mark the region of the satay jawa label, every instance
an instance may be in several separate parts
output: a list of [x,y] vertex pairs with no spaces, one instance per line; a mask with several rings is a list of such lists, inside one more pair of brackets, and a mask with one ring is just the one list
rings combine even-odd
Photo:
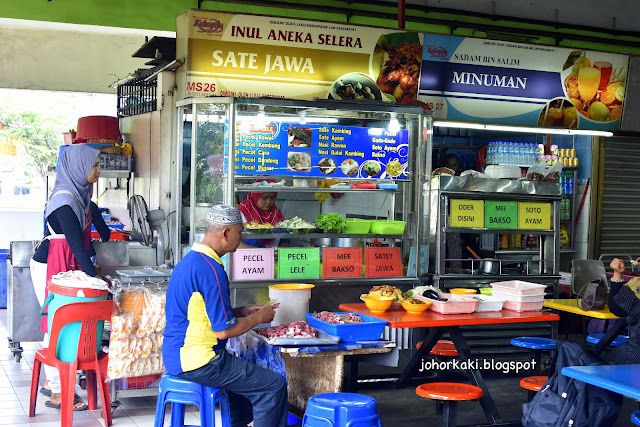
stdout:
[[200,10],[190,10],[177,17],[177,56],[188,58],[183,71],[179,70],[179,91],[184,97],[223,96],[252,98],[269,97],[312,100],[319,99],[378,101],[416,105],[423,36],[416,32],[398,31],[354,25],[277,17],[246,15]]
[[285,175],[303,178],[315,177],[336,179],[347,178],[408,179],[407,171],[409,147],[407,130],[392,131],[384,128],[369,128],[313,124],[303,125],[287,122],[287,118],[283,116],[282,121],[272,121],[259,126],[239,118],[236,127],[236,140],[234,152],[234,166],[236,175]]
[[551,203],[534,203],[518,202],[518,229],[551,230]]
[[275,260],[273,248],[248,248],[246,249],[237,249],[233,254],[233,269],[232,267],[233,280],[255,280],[274,279],[274,262]]
[[319,248],[278,248],[278,279],[291,278],[319,278],[320,272],[319,266],[320,266]]
[[479,200],[450,199],[450,227],[473,228],[483,228],[485,224],[484,217],[484,201]]
[[362,248],[323,248],[323,267],[322,278],[341,277],[362,277],[363,273],[363,252]]
[[484,202],[485,206],[485,228],[511,229],[516,229],[518,226],[518,203],[514,201],[493,201],[487,200]]
[[403,276],[402,260],[400,248],[392,247],[365,247],[365,277],[394,277]]

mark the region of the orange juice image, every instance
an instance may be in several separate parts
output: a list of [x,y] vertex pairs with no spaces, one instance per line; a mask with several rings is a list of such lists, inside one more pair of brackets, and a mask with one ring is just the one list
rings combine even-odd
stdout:
[[578,113],[576,108],[574,107],[567,107],[569,108],[565,108],[563,118],[563,126],[566,128],[576,128],[578,123]]
[[600,84],[601,75],[601,71],[599,68],[582,66],[580,69],[578,75],[578,86],[580,97],[585,101],[589,101],[594,98]]
[[612,63],[605,61],[597,61],[593,63],[593,67],[600,69],[601,73],[600,82],[598,87],[598,91],[602,91],[606,90],[609,83],[612,72]]

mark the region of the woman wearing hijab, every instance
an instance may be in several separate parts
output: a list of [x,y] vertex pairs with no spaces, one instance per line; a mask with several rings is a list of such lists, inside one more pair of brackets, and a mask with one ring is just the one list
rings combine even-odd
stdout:
[[[91,259],[95,252],[91,243],[91,224],[94,224],[103,241],[108,241],[110,232],[102,217],[96,204],[91,201],[93,186],[99,176],[99,151],[82,144],[68,146],[63,152],[59,160],[55,184],[46,206],[46,229],[44,238],[36,250],[30,264],[32,280],[40,305],[44,303],[48,293],[47,284],[51,277],[61,272],[73,270],[81,270],[90,276],[98,276]],[[46,382],[40,390],[42,394],[50,396],[50,400],[44,403],[47,407],[60,408],[61,396],[60,376],[57,368],[45,366]],[[76,395],[74,411],[87,410],[87,405]],[[43,316],[40,329],[47,333],[47,317]],[[43,346],[48,346],[48,334],[45,334]]]
[[[275,204],[277,197],[277,193],[273,192],[251,192],[247,194],[247,199],[238,205],[238,209],[242,212],[242,219],[244,223],[254,221],[261,223],[269,223],[275,226],[277,223],[285,220],[284,216]],[[272,244],[273,240],[269,239],[249,239],[242,241],[246,244],[251,246],[266,247]],[[275,180],[261,180],[256,182],[264,181],[269,182],[275,182]]]

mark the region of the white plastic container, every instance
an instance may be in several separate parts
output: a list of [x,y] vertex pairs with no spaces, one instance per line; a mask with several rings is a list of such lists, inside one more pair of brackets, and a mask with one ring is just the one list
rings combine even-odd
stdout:
[[505,301],[503,307],[503,309],[507,310],[511,310],[519,312],[530,311],[537,311],[542,309],[544,301],[525,302]]
[[499,311],[503,308],[503,304],[507,298],[502,298],[495,295],[491,296],[479,294],[469,297],[478,300],[475,310],[475,312],[488,312]]
[[508,281],[491,283],[494,292],[505,294],[514,295],[538,295],[545,292],[546,285],[542,285],[518,280],[514,280],[512,281]]
[[306,321],[305,314],[309,312],[309,302],[311,294],[311,289],[315,286],[311,284],[291,283],[283,284],[269,285],[269,298],[277,301],[280,305],[275,310],[275,315],[271,324],[274,326],[287,325],[294,321]]
[[518,295],[504,294],[496,291],[492,295],[505,300],[520,302],[534,302],[543,301],[545,298],[545,292],[537,295]]

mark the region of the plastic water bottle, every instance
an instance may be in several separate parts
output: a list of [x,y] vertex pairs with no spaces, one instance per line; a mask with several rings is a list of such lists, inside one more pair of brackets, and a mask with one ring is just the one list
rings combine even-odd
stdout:
[[486,162],[487,164],[491,164],[493,159],[493,142],[489,142],[487,145],[486,150]]
[[507,164],[511,165],[515,164],[515,155],[516,155],[515,151],[515,147],[514,143],[510,142],[509,141],[507,150],[508,156]]

